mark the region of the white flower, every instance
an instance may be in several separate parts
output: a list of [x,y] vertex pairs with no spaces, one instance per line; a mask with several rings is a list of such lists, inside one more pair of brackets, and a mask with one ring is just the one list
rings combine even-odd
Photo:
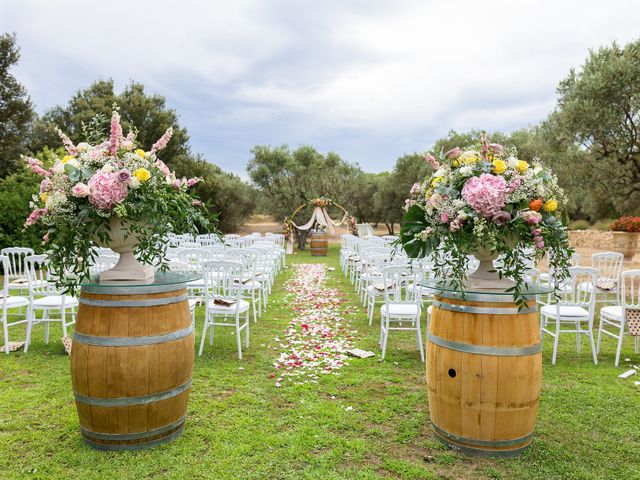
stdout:
[[469,176],[472,174],[473,170],[471,166],[465,165],[458,170],[461,175],[465,176]]
[[457,212],[457,216],[463,220],[467,218],[467,214],[464,210],[460,210],[458,211]]
[[61,162],[57,162],[54,166],[52,170],[56,173],[64,173],[64,164]]
[[70,165],[76,168],[80,168],[80,162],[75,158],[68,160],[66,164]]
[[130,188],[135,189],[139,187],[140,186],[140,182],[136,177],[132,176],[131,176],[129,180],[128,185]]
[[534,175],[540,173],[542,171],[542,167],[540,165],[536,165],[532,170],[532,172]]
[[113,166],[110,163],[106,163],[102,168],[101,170],[104,172],[109,173],[113,172],[114,170]]
[[507,160],[508,166],[512,168],[516,168],[518,165],[518,159],[512,156],[510,156]]
[[433,174],[433,177],[443,177],[447,172],[447,170],[445,168],[441,167]]
[[538,184],[536,187],[537,194],[540,196],[544,196],[545,193],[545,189],[543,184]]
[[77,145],[76,146],[76,150],[80,153],[85,152],[89,150],[90,146],[87,142],[82,142]]
[[52,192],[47,198],[45,205],[48,210],[53,212],[67,202],[67,198],[65,194],[61,192]]
[[465,206],[466,202],[460,199],[457,199],[453,201],[452,204],[454,207],[454,208],[459,209]]

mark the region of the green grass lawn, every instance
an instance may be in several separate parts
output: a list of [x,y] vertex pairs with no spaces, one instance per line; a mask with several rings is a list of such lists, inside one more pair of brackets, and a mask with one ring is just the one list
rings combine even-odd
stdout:
[[[411,333],[392,332],[386,361],[355,359],[337,375],[326,376],[317,384],[294,385],[284,381],[282,388],[275,388],[273,363],[278,355],[274,341],[293,314],[284,302],[282,285],[292,272],[286,269],[278,278],[267,312],[251,329],[251,344],[242,361],[238,360],[232,330],[217,333],[213,348],[207,344],[202,358],[197,356],[187,424],[184,435],[173,443],[140,452],[105,453],[92,450],[81,442],[71,387],[69,357],[64,354],[58,326],[52,327],[52,344],[43,345],[43,326],[36,326],[35,339],[28,353],[0,354],[0,478],[140,479],[144,478],[213,479],[365,479],[390,478],[413,479],[640,479],[640,389],[632,381],[617,379],[626,364],[618,368],[613,367],[614,340],[606,340],[598,367],[594,366],[585,340],[581,354],[576,354],[574,337],[563,338],[556,367],[550,365],[551,342],[547,342],[544,349],[543,386],[534,445],[519,458],[502,460],[469,458],[446,449],[431,438],[424,370]],[[337,269],[329,274],[328,285],[342,289],[355,306],[358,300],[338,267],[338,247],[333,245],[328,258],[312,258],[307,251],[289,256],[288,263],[326,261]],[[356,346],[378,352],[379,326],[368,327],[364,308],[350,316],[351,328],[358,331]],[[628,338],[621,355],[640,363]],[[23,330],[12,329],[13,338],[25,335]],[[202,315],[199,311],[198,326],[201,331]]]

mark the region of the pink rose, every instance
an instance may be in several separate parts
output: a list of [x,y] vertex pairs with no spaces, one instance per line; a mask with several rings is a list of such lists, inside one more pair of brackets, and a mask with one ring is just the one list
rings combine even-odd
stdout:
[[410,194],[413,195],[417,195],[420,191],[420,184],[418,183],[414,183],[410,190]]
[[194,186],[199,183],[202,179],[197,177],[194,177],[187,180],[187,187],[190,188]]
[[53,185],[51,181],[47,178],[44,178],[40,184],[40,190],[39,188],[40,193],[46,192],[50,190],[51,189]]
[[160,160],[156,160],[155,164],[163,174],[163,175],[168,176],[171,174],[171,173],[169,169],[164,162]]
[[449,220],[449,216],[447,212],[442,212],[440,215],[440,219],[442,223],[447,223]]
[[181,180],[177,179],[176,179],[172,181],[172,186],[175,190],[179,190],[182,184]]
[[121,183],[126,183],[130,180],[131,176],[131,174],[128,170],[124,169],[122,169],[116,174],[118,181],[123,182]]
[[493,215],[492,220],[496,225],[506,225],[511,220],[511,216],[508,212],[504,211],[500,211]]
[[72,187],[72,194],[74,197],[81,198],[88,196],[90,192],[89,186],[83,183],[78,183]]
[[542,215],[539,213],[531,210],[527,210],[522,213],[522,217],[525,221],[526,223],[531,224],[538,224],[542,219]]
[[454,147],[456,148],[452,149],[445,154],[445,156],[449,159],[454,159],[458,157],[459,157],[462,152],[462,149],[459,147]]
[[495,143],[489,143],[488,146],[488,151],[494,154],[499,155],[503,150],[503,146],[499,144]]
[[437,160],[432,154],[428,153],[425,155],[425,159],[429,164],[433,170],[437,170],[440,166],[438,161]]
[[99,171],[91,178],[88,185],[90,190],[89,196],[89,200],[94,207],[104,210],[110,210],[116,205],[120,203],[127,197],[128,191],[127,185],[119,181],[115,173]]

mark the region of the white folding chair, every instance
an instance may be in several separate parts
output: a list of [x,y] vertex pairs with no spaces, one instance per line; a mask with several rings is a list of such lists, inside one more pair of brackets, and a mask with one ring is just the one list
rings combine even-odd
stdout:
[[[625,325],[627,320],[627,316],[633,314],[640,315],[640,270],[629,270],[622,273],[620,294],[621,304],[616,306],[606,306],[601,309],[597,343],[597,353],[600,353],[602,334],[618,339],[615,360],[615,366],[618,366],[622,347]],[[640,336],[635,336],[635,352],[638,353]],[[612,327],[614,331],[607,330],[605,327]]]
[[262,315],[262,292],[263,284],[256,279],[256,269],[258,253],[256,250],[248,249],[227,249],[228,260],[238,262],[242,265],[241,280],[237,280],[237,287],[241,292],[241,297],[246,300],[250,300],[252,308],[254,323],[256,323],[258,318]]
[[411,267],[406,265],[383,267],[384,296],[385,300],[381,308],[381,324],[380,345],[382,349],[382,360],[385,356],[389,332],[393,330],[408,331],[415,331],[417,344],[421,359],[424,363],[424,351],[420,325],[421,309],[420,286],[416,287],[413,292],[408,292],[406,278],[411,275]]
[[[49,342],[49,331],[50,323],[61,323],[63,335],[67,337],[67,328],[75,323],[75,309],[79,303],[76,297],[62,294],[55,286],[49,275],[47,268],[47,259],[45,255],[35,255],[24,258],[29,287],[29,298],[31,306],[32,314],[27,325],[27,334],[25,348],[27,353],[31,338],[32,329],[35,324],[45,323],[45,343]],[[59,312],[60,318],[52,317],[52,312]],[[36,313],[42,311],[42,316],[38,319]],[[69,322],[67,318],[67,310],[70,318]]]
[[[30,306],[30,302],[29,298],[21,296],[10,296],[9,284],[10,258],[8,255],[0,255],[0,263],[4,274],[0,302],[2,309],[2,319],[4,342],[4,349],[6,354],[10,354],[9,345],[9,327],[28,323],[32,313]],[[9,321],[9,317],[23,317],[19,320]],[[25,313],[21,313],[23,308],[25,308]]]
[[3,272],[8,278],[9,282],[8,286],[9,290],[25,290],[27,285],[26,280],[25,264],[24,260],[26,257],[34,254],[34,250],[26,247],[8,247],[0,250],[0,255],[5,255],[8,259],[8,269]]
[[[237,339],[238,357],[242,360],[242,351],[241,332],[245,329],[245,348],[249,347],[249,315],[250,303],[241,298],[241,290],[237,288],[237,282],[242,280],[242,265],[236,262],[220,261],[215,260],[203,262],[202,272],[205,283],[205,317],[199,355],[202,355],[208,329],[210,345],[213,344],[214,326],[227,327],[235,327]],[[241,315],[244,316],[241,322]]]
[[[562,287],[559,291],[559,300],[553,305],[544,305],[541,309],[541,334],[546,333],[554,338],[554,344],[552,360],[552,365],[556,363],[559,338],[561,334],[571,333],[576,335],[577,352],[580,353],[580,341],[581,335],[585,335],[589,338],[594,364],[597,364],[597,356],[593,333],[593,327],[595,308],[595,293],[593,289],[582,288],[587,281],[594,285],[598,274],[595,269],[586,267],[570,267],[570,278],[563,282]],[[547,326],[549,320],[554,320],[555,328]]]
[[596,303],[610,304],[608,303],[620,304],[620,289],[621,277],[624,255],[618,252],[600,252],[592,255],[591,258],[592,267],[597,271],[597,276],[596,281],[592,284],[584,283],[583,288],[592,288],[595,284]]

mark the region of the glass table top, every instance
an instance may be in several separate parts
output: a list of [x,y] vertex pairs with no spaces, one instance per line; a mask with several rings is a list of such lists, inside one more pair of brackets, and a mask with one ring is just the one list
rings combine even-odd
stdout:
[[[462,295],[461,289],[448,283],[446,279],[426,279],[421,282],[421,286],[428,288],[437,292],[444,292]],[[513,292],[498,288],[494,289],[488,288],[480,288],[464,288],[464,294],[467,296],[471,295],[476,296],[513,296]],[[521,293],[525,296],[531,296],[552,293],[554,288],[550,286],[528,283],[524,285]]]
[[149,287],[161,287],[182,284],[201,279],[203,275],[193,272],[183,272],[167,271],[165,272],[157,271],[153,278],[145,280],[118,280],[100,281],[99,275],[92,275],[81,282],[80,287],[88,289],[103,289],[107,290],[122,287],[128,288]]

